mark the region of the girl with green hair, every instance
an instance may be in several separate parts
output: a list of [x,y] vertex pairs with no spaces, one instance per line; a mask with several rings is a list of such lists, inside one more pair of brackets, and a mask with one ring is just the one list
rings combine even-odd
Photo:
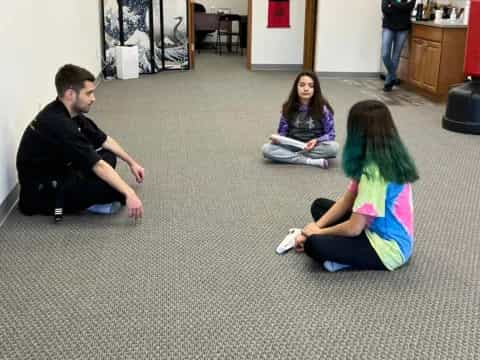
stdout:
[[418,179],[418,173],[413,160],[401,140],[389,110],[381,101],[367,100],[355,104],[350,110],[347,123],[347,138],[343,151],[342,167],[346,175],[351,179],[347,190],[337,202],[326,199],[318,199],[313,202],[311,210],[314,221],[306,226],[300,235],[295,238],[295,248],[322,263],[329,272],[351,267],[357,269],[384,270],[394,270],[407,262],[412,254],[414,238],[413,233],[413,209],[411,183]]

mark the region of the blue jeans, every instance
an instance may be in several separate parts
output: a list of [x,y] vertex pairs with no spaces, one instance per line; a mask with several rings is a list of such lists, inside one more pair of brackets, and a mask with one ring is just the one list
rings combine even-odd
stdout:
[[401,52],[408,35],[408,30],[402,31],[396,31],[384,28],[382,34],[382,58],[385,66],[387,70],[387,76],[386,74],[385,84],[388,84],[397,79],[396,72],[399,64]]

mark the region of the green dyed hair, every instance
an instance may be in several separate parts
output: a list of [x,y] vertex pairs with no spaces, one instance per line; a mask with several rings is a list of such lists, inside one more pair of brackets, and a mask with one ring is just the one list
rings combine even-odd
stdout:
[[347,122],[347,138],[343,149],[342,166],[345,174],[349,177],[358,181],[365,172],[365,168],[373,164],[377,166],[382,177],[387,181],[401,184],[415,182],[419,177],[415,164],[401,140],[391,114],[385,103],[375,100],[366,100],[355,104],[350,110]]

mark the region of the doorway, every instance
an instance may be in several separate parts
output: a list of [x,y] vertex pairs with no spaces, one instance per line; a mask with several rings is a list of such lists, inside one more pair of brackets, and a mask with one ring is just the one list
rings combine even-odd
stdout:
[[[237,1],[233,3],[236,7],[229,8],[213,7],[217,2],[213,0],[188,0],[188,28],[190,68],[194,69],[197,63],[196,58],[204,53],[214,53],[220,56],[223,55],[230,58],[235,57],[237,61],[240,57],[246,60],[248,69],[250,55],[251,9],[251,0],[244,0],[244,3]],[[228,7],[228,2],[223,1],[218,3]],[[222,29],[222,35],[218,34],[218,28]],[[228,35],[229,32],[235,35]],[[227,21],[231,21],[230,25]],[[227,25],[227,29],[223,28]]]
[[303,69],[310,71],[314,71],[315,61],[316,35],[316,23],[318,7],[318,0],[306,0],[305,19],[305,27],[304,46]]
[[[305,0],[305,23],[304,38],[303,61],[303,66],[304,70],[314,71],[315,63],[316,33],[317,24],[316,23],[318,7],[318,0]],[[253,22],[252,18],[253,10],[253,0],[247,0],[247,25],[245,57],[245,65],[248,70],[252,70],[252,44]],[[194,18],[195,10],[195,0],[189,0],[188,20],[189,38],[190,49],[189,47],[190,63],[190,68],[195,69],[195,55],[196,51],[195,42],[195,22]],[[290,6],[295,6],[295,2],[293,0]]]

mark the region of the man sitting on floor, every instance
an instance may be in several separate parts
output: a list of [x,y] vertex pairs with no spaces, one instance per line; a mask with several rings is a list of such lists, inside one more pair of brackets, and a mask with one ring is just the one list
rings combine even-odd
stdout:
[[133,189],[125,183],[115,170],[117,156],[127,163],[136,181],[140,184],[144,179],[144,170],[114,139],[107,135],[90,119],[83,115],[88,112],[95,99],[95,78],[90,72],[80,67],[68,64],[60,68],[55,77],[55,84],[58,96],[56,100],[46,106],[27,127],[21,140],[17,156],[17,168],[20,186],[19,208],[25,214],[52,214],[58,222],[64,212],[69,213],[79,212],[86,209],[92,212],[110,214],[119,209],[121,204],[126,205],[130,216],[136,219],[143,216],[143,205]]

